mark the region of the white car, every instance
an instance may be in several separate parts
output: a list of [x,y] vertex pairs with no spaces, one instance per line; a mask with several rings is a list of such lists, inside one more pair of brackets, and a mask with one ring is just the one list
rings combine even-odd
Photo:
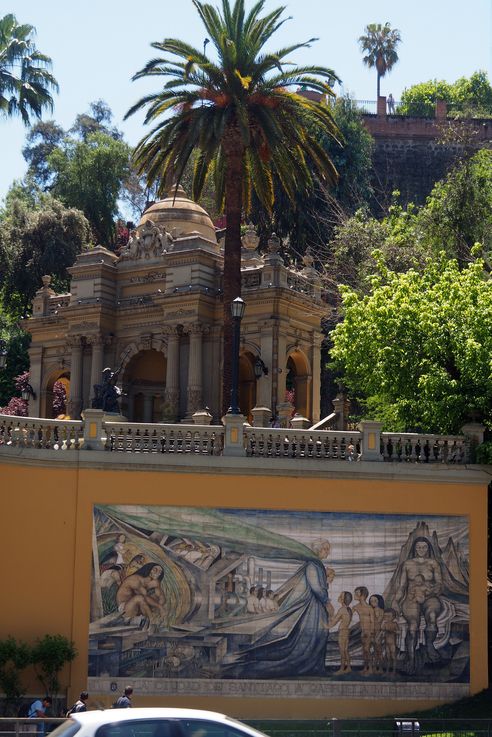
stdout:
[[50,737],[111,737],[266,737],[263,733],[223,714],[201,710],[173,708],[129,708],[127,709],[109,709],[76,713],[50,733]]

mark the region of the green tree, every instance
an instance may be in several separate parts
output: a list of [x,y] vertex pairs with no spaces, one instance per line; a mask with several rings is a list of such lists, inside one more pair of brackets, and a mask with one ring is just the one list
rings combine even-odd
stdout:
[[61,635],[56,634],[54,635],[46,635],[36,642],[32,650],[32,658],[38,679],[42,685],[45,693],[53,697],[59,692],[60,688],[59,679],[60,673],[63,667],[74,660],[77,655],[77,651],[73,642]]
[[150,183],[160,179],[160,191],[165,192],[171,180],[180,180],[193,150],[200,149],[194,173],[192,197],[198,199],[208,175],[213,175],[218,203],[225,206],[227,224],[224,265],[224,350],[223,399],[225,408],[230,397],[232,321],[230,313],[231,301],[241,294],[241,223],[243,208],[249,210],[253,187],[262,204],[270,211],[274,200],[274,173],[278,177],[290,199],[294,201],[296,191],[313,187],[313,174],[306,162],[311,161],[323,181],[335,181],[336,171],[329,156],[319,143],[312,131],[323,129],[336,137],[337,133],[329,107],[291,92],[291,88],[301,85],[325,95],[333,95],[328,82],[337,78],[333,70],[318,66],[295,67],[286,61],[290,55],[311,42],[288,45],[275,53],[264,50],[266,45],[285,20],[281,18],[284,8],[276,9],[261,17],[265,1],[259,0],[247,14],[243,0],[236,0],[231,8],[229,0],[223,0],[221,10],[198,0],[192,0],[215,51],[215,60],[183,41],[171,39],[153,43],[153,48],[171,57],[153,58],[134,78],[157,77],[165,81],[157,93],[146,95],[129,110],[127,116],[146,108],[145,123],[157,123],[136,147],[135,159],[140,172],[146,173]]
[[54,174],[53,195],[67,206],[81,210],[89,221],[95,241],[107,247],[113,247],[115,239],[115,221],[118,211],[118,200],[122,186],[129,172],[130,147],[122,141],[102,132],[89,133],[86,140],[78,141],[72,138],[67,138],[62,146],[55,148],[49,157],[49,164]]
[[393,67],[398,61],[397,47],[401,40],[400,30],[396,29],[392,29],[390,23],[386,22],[384,25],[377,23],[368,24],[365,29],[365,35],[360,36],[358,40],[361,50],[365,54],[362,61],[370,68],[376,68],[377,74],[377,97],[380,98],[380,81]]
[[51,72],[51,59],[37,50],[33,38],[35,31],[34,27],[28,24],[19,24],[13,14],[8,14],[0,19],[0,113],[8,117],[20,115],[25,125],[30,125],[32,117],[40,118],[44,109],[53,110],[52,91],[58,92],[58,85]]
[[32,661],[32,655],[31,650],[28,645],[9,636],[5,639],[0,641],[0,688],[5,696],[5,716],[14,715],[20,698],[24,695],[25,691],[21,678],[21,671],[25,669]]
[[[54,173],[52,168],[49,163],[49,156],[62,142],[65,135],[64,130],[53,120],[47,121],[40,121],[31,128],[26,138],[26,143],[22,151],[23,156],[28,165],[28,175],[29,181],[33,183],[35,187],[45,190],[49,189],[52,184]],[[32,189],[32,185],[28,188]]]
[[419,235],[425,246],[435,250],[441,247],[450,257],[458,259],[461,266],[472,259],[472,248],[477,241],[483,246],[484,253],[489,262],[492,255],[492,150],[480,150],[470,158],[466,158],[451,170],[445,179],[437,183],[420,212],[416,225]]
[[434,117],[436,101],[441,100],[447,102],[450,110],[449,114],[455,117],[490,117],[492,113],[492,88],[486,72],[479,71],[472,74],[470,78],[462,77],[453,83],[442,80],[431,80],[417,84],[403,90],[401,97],[401,104],[398,110],[399,114],[420,117]]
[[342,320],[332,333],[333,345],[331,353],[333,365],[354,397],[363,402],[369,416],[384,422],[388,428],[399,431],[410,430],[445,433],[456,433],[466,421],[476,417],[492,428],[492,383],[490,379],[490,357],[492,353],[492,288],[481,259],[477,259],[461,271],[456,260],[448,260],[444,253],[437,259],[430,260],[421,272],[411,269],[405,273],[396,273],[387,269],[380,259],[378,273],[374,276],[369,294],[363,295],[348,287],[342,288]]
[[88,222],[81,212],[73,208],[67,208],[61,203],[49,195],[42,195],[36,208],[29,205],[22,199],[12,199],[8,210],[0,222],[0,264],[4,265],[1,285],[3,302],[16,316],[24,316],[28,314],[31,301],[41,284],[41,278],[45,273],[55,276],[55,286],[62,289],[68,286],[68,274],[66,269],[74,263],[76,255],[90,243],[90,230]]
[[438,99],[449,103],[452,99],[452,89],[450,84],[442,80],[430,80],[430,81],[417,84],[403,90],[401,97],[401,104],[398,110],[399,114],[417,117],[427,117],[432,118],[435,114],[435,104]]

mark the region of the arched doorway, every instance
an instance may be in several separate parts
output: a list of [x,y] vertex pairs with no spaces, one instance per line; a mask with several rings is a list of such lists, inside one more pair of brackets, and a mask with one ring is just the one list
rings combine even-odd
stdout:
[[152,349],[140,352],[131,358],[125,369],[122,385],[123,389],[122,412],[131,422],[162,422],[162,416],[165,386],[166,368],[166,358],[162,353]]
[[294,404],[295,412],[307,418],[311,418],[312,407],[311,398],[311,387],[312,379],[308,361],[304,353],[300,350],[296,348],[289,356],[287,362],[286,393],[286,398]]
[[67,401],[70,396],[70,372],[67,370],[59,370],[51,373],[46,383],[44,393],[44,407],[41,407],[41,417],[53,418],[67,415]]
[[245,352],[240,355],[239,362],[239,407],[243,415],[251,422],[252,418],[251,410],[256,404],[256,380],[254,370],[254,355],[249,352]]

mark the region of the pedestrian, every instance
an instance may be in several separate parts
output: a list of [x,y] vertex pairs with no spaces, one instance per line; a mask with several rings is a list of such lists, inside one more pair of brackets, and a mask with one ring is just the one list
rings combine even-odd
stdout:
[[[36,718],[44,718],[46,715],[46,711],[51,707],[52,703],[52,698],[49,696],[45,696],[42,700],[40,699],[35,700],[31,705],[29,711],[29,718],[33,719]],[[44,722],[37,725],[37,734],[43,736],[44,736],[46,731]]]
[[113,704],[113,708],[132,708],[131,697],[133,693],[133,687],[127,686],[124,691],[123,695],[119,697],[115,703]]
[[394,99],[392,95],[392,93],[390,93],[387,99],[388,113],[390,115],[394,115],[395,113],[395,106]]
[[87,691],[82,691],[79,698],[67,712],[65,717],[69,717],[71,714],[76,713],[83,712],[87,711],[87,702],[89,695]]

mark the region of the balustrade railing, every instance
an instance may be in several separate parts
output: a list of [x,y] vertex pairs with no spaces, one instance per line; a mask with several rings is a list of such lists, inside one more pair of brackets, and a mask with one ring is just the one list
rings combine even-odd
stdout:
[[469,445],[464,436],[447,436],[412,433],[392,433],[386,432],[381,434],[381,453],[385,461],[399,461],[421,463],[455,463],[462,464],[469,461]]
[[60,420],[0,415],[0,444],[10,446],[54,450],[78,450],[83,446],[84,425],[83,421],[69,420]]
[[244,430],[246,454],[253,457],[278,457],[323,459],[355,461],[359,457],[361,432],[296,430],[288,429],[267,429],[251,427]]
[[178,425],[162,424],[124,423],[104,422],[106,433],[106,450],[114,452],[137,453],[164,453],[210,455],[222,455],[224,440],[224,428],[219,426],[203,426],[182,424]]
[[226,427],[217,425],[150,423],[139,423],[107,421],[103,413],[87,410],[86,420],[64,420],[0,415],[0,453],[3,447],[25,448],[56,451],[103,450],[116,453],[139,454],[189,454],[205,456],[237,455],[244,452],[245,456],[255,458],[288,458],[345,461],[371,461],[402,462],[418,464],[466,464],[472,460],[470,453],[470,437],[466,435],[450,436],[430,434],[381,432],[379,423],[361,423],[360,429],[330,430],[313,428],[270,428],[251,426],[235,420],[235,415],[225,415],[225,423],[233,421],[236,427],[234,448],[228,444]]

